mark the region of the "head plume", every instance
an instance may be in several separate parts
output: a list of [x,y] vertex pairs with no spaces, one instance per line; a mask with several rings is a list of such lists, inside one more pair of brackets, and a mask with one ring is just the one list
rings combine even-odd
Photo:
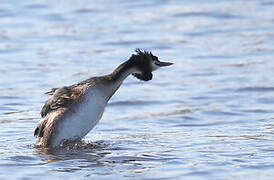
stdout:
[[167,62],[163,62],[159,61],[157,56],[155,56],[150,52],[146,51],[142,51],[139,49],[137,49],[135,50],[136,54],[133,54],[130,59],[131,63],[133,63],[133,66],[140,72],[134,73],[132,75],[141,80],[147,81],[151,80],[153,76],[152,73],[152,72],[160,67],[172,65],[174,63]]
[[152,74],[152,70],[151,66],[152,56],[153,56],[151,52],[146,51],[142,51],[139,49],[137,49],[135,50],[136,54],[133,54],[130,59],[132,62],[140,72],[141,73],[133,73],[132,75],[137,78],[144,81],[148,81],[152,79],[153,75]]

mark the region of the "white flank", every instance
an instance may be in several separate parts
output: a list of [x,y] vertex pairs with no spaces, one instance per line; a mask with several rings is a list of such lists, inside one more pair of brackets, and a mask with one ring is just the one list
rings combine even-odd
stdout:
[[101,118],[103,114],[107,101],[103,94],[94,88],[91,88],[87,93],[84,98],[83,102],[81,102],[80,106],[73,112],[71,116],[65,119],[58,127],[59,128],[55,138],[54,139],[52,146],[58,146],[62,141],[67,140],[77,140],[81,139],[90,132],[99,121]]

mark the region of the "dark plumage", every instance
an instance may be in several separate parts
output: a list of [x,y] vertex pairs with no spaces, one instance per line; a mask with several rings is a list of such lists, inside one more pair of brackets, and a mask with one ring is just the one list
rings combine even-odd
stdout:
[[[45,93],[52,95],[45,103],[40,113],[42,118],[46,117],[47,114],[60,108],[67,109],[74,104],[79,102],[87,86],[87,84],[92,84],[92,79],[89,79],[89,81],[82,82],[75,85],[62,87],[63,88],[54,88],[50,91]],[[34,136],[43,137],[44,129],[44,128],[47,123],[47,119],[42,122],[43,123],[38,124],[38,125],[34,132]]]
[[131,61],[135,63],[142,73],[133,73],[132,75],[137,78],[144,81],[148,81],[152,79],[153,76],[152,73],[151,61],[152,61],[158,57],[155,56],[151,54],[153,53],[145,51],[143,52],[139,49],[136,50],[137,54],[138,55],[132,55],[130,59]]

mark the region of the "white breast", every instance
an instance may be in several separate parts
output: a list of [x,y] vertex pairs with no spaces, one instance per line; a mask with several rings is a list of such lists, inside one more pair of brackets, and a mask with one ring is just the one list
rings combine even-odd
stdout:
[[102,116],[106,105],[107,101],[103,94],[98,90],[94,88],[93,88],[86,93],[83,99],[84,99],[80,104],[74,111],[75,112],[71,112],[71,116],[70,116],[63,120],[62,124],[58,127],[58,132],[55,139],[53,147],[58,145],[64,140],[73,140],[82,139],[90,130],[94,128],[94,126],[98,123]]

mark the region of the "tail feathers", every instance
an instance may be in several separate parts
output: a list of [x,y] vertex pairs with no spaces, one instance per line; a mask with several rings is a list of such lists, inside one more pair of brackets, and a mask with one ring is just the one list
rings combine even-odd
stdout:
[[34,136],[37,137],[43,137],[44,131],[47,121],[45,120],[44,120],[38,124],[34,132]]

